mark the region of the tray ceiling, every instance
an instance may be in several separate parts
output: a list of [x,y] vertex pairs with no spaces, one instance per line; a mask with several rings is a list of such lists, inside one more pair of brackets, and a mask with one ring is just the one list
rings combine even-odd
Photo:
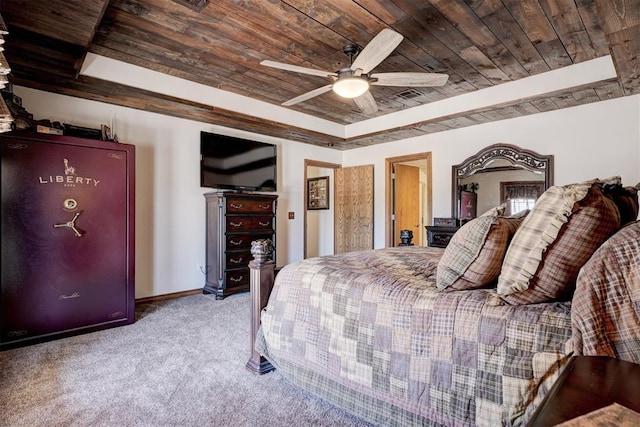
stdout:
[[[0,12],[9,28],[4,51],[12,70],[9,80],[18,85],[105,102],[313,144],[347,149],[640,93],[640,0],[427,0],[316,0],[220,0],[13,0],[0,2]],[[335,71],[348,66],[349,59],[341,50],[348,42],[364,46],[383,28],[391,28],[405,37],[396,50],[375,68],[375,72],[425,72],[450,74],[446,86],[428,88],[374,87],[370,90],[380,109],[372,115],[363,115],[354,103],[329,92],[290,107],[280,107],[284,101],[328,83],[327,79],[264,67],[259,62],[265,59],[318,69]],[[146,72],[163,78],[166,84],[153,87],[133,78]]]

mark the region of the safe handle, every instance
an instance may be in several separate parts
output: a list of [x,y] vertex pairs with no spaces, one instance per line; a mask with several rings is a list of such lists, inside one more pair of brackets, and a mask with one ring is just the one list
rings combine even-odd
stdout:
[[75,227],[75,222],[80,215],[80,212],[76,212],[73,218],[69,221],[65,223],[55,224],[52,226],[55,228],[64,228],[62,227],[70,228],[74,233],[77,237],[82,237],[83,233]]

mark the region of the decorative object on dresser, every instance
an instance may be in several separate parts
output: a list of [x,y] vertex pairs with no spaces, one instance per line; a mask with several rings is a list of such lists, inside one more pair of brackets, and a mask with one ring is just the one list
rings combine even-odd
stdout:
[[470,191],[462,190],[460,193],[460,212],[459,217],[461,221],[470,220],[477,217],[477,195],[474,191]]
[[411,230],[405,229],[400,231],[400,237],[401,243],[397,246],[411,246],[415,245],[412,243],[413,235],[413,231]]
[[134,323],[134,251],[135,149],[133,145],[108,143],[77,138],[26,132],[12,132],[0,136],[2,151],[2,271],[0,307],[0,348],[4,349],[54,338]]
[[[220,192],[204,193],[206,202],[206,281],[203,292],[215,294],[217,299],[221,299],[231,294],[249,290],[249,270],[248,265],[252,258],[250,252],[252,240],[269,239],[275,243],[275,218],[277,199],[277,195],[250,193]],[[272,257],[275,261],[275,247]]]

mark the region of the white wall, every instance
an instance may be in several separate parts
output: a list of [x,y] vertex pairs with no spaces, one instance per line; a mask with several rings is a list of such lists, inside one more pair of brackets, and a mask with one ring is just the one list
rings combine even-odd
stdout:
[[[115,128],[120,142],[134,144],[136,148],[136,298],[202,288],[204,284],[204,275],[201,270],[205,262],[205,200],[202,194],[214,190],[201,188],[199,182],[199,147],[201,130],[253,139],[278,145],[278,200],[276,245],[277,251],[277,265],[281,266],[303,257],[303,195],[304,157],[334,163],[341,163],[341,151],[268,137],[183,119],[71,97],[16,86],[13,91],[22,98],[24,107],[38,119],[47,119],[80,126],[99,128],[101,124],[108,124],[115,114]],[[287,211],[295,212],[295,220],[287,220]]]
[[334,181],[334,168],[323,168],[312,166],[307,167],[307,178],[312,178],[325,176],[329,176],[329,209],[315,210],[307,210],[307,258],[315,257],[334,253],[334,193],[333,189]]
[[[201,130],[254,139],[279,145],[279,158],[277,232],[277,265],[281,266],[303,257],[304,158],[351,166],[369,164],[375,165],[375,247],[384,247],[384,215],[384,158],[427,151],[433,152],[433,217],[450,217],[451,165],[459,163],[482,148],[495,143],[508,143],[555,156],[555,184],[563,184],[598,177],[621,175],[625,184],[632,185],[640,181],[640,95],[445,132],[343,152],[162,115],[15,86],[15,93],[22,98],[24,107],[37,118],[96,128],[109,123],[115,113],[116,131],[120,141],[136,145],[136,298],[202,288],[205,278],[200,270],[205,258],[204,192],[211,191],[199,187],[199,134]],[[295,220],[287,220],[287,212],[294,212]]]
[[433,175],[433,217],[451,217],[451,165],[460,163],[484,147],[498,143],[512,144],[544,154],[554,154],[554,184],[559,185],[581,181],[597,177],[602,178],[620,174],[625,185],[634,185],[640,181],[640,94],[566,109],[495,122],[383,144],[346,151],[343,157],[343,166],[374,164],[375,195],[374,248],[385,247],[384,217],[385,189],[384,158],[427,151],[432,152]]

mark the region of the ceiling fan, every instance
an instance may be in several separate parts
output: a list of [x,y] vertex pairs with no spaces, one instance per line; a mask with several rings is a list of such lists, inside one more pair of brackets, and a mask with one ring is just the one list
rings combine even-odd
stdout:
[[413,72],[369,73],[377,66],[398,46],[403,39],[402,35],[390,29],[382,29],[358,55],[359,46],[355,44],[349,44],[344,47],[343,52],[350,57],[350,66],[335,72],[331,72],[268,60],[264,60],[259,64],[270,67],[310,75],[325,77],[331,79],[332,83],[315,89],[284,102],[282,106],[290,106],[315,97],[332,90],[341,97],[353,99],[356,105],[366,114],[372,114],[378,110],[377,103],[369,91],[370,85],[412,87],[431,87],[445,85],[448,79],[448,74]]

